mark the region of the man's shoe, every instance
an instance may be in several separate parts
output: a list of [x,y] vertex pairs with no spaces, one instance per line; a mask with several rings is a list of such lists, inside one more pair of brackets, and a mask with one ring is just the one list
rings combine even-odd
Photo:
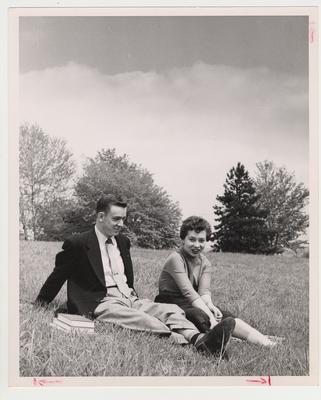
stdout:
[[235,326],[235,321],[233,317],[229,317],[223,320],[208,332],[203,335],[200,339],[196,341],[195,346],[198,351],[223,356],[228,343],[234,330]]

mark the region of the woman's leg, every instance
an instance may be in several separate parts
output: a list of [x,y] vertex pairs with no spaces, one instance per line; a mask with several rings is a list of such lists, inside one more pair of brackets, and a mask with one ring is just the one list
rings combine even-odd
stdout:
[[204,333],[210,330],[210,321],[208,315],[203,311],[202,310],[195,307],[190,306],[188,307],[182,307],[182,308],[185,312],[186,318],[190,321],[197,327],[200,332]]
[[276,343],[271,340],[265,335],[261,333],[257,330],[239,318],[235,317],[233,314],[228,311],[222,310],[220,309],[223,315],[222,320],[228,317],[232,317],[235,318],[236,325],[232,336],[248,341],[250,343],[265,346],[274,346]]
[[251,343],[264,346],[274,346],[276,343],[272,341],[265,335],[264,335],[260,332],[242,320],[236,317],[235,321],[236,323],[233,335],[234,336],[238,338],[246,340]]

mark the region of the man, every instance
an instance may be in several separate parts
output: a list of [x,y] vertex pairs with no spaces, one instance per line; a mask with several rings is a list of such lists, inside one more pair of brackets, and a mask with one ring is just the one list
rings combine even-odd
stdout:
[[197,350],[213,354],[224,351],[234,329],[235,323],[234,318],[227,318],[206,334],[201,334],[193,324],[185,318],[184,312],[177,305],[155,303],[147,299],[139,299],[133,287],[134,280],[132,264],[130,253],[130,242],[128,238],[120,233],[126,217],[127,209],[127,203],[113,195],[106,195],[97,202],[95,227],[87,232],[75,235],[66,240],[63,245],[63,251],[57,254],[55,267],[41,289],[36,301],[42,305],[50,303],[58,293],[65,281],[67,281],[67,312],[90,316],[99,320],[119,325],[124,328],[169,336],[173,331],[181,334],[186,340],[194,345]]

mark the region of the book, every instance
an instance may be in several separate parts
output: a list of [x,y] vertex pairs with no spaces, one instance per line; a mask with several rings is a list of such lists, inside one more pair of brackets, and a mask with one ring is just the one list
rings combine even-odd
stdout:
[[53,323],[53,324],[57,325],[65,330],[69,331],[73,328],[71,326],[67,324],[62,321],[61,321],[56,318],[54,318]]
[[94,334],[94,328],[80,327],[73,327],[68,325],[61,321],[60,321],[56,318],[54,318],[53,322],[50,324],[51,326],[59,329],[64,331],[68,333],[72,332],[85,333],[90,334]]
[[54,318],[53,323],[66,330],[69,331],[73,329],[73,330],[84,331],[94,331],[94,327],[81,327],[71,326],[60,320],[56,318]]
[[80,315],[74,314],[70,314],[58,313],[57,317],[57,321],[58,320],[72,327],[83,328],[94,328],[94,321]]
[[49,324],[51,325],[50,326],[59,330],[61,330],[67,333],[68,333],[68,331],[61,327],[57,325],[53,322]]

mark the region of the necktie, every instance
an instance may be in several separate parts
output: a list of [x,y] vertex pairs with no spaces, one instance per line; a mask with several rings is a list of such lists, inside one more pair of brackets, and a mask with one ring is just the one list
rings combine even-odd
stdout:
[[128,298],[131,296],[131,291],[124,279],[123,275],[119,273],[116,256],[115,253],[115,249],[112,241],[109,237],[106,241],[106,248],[110,263],[111,270],[112,272],[113,278],[120,292]]

